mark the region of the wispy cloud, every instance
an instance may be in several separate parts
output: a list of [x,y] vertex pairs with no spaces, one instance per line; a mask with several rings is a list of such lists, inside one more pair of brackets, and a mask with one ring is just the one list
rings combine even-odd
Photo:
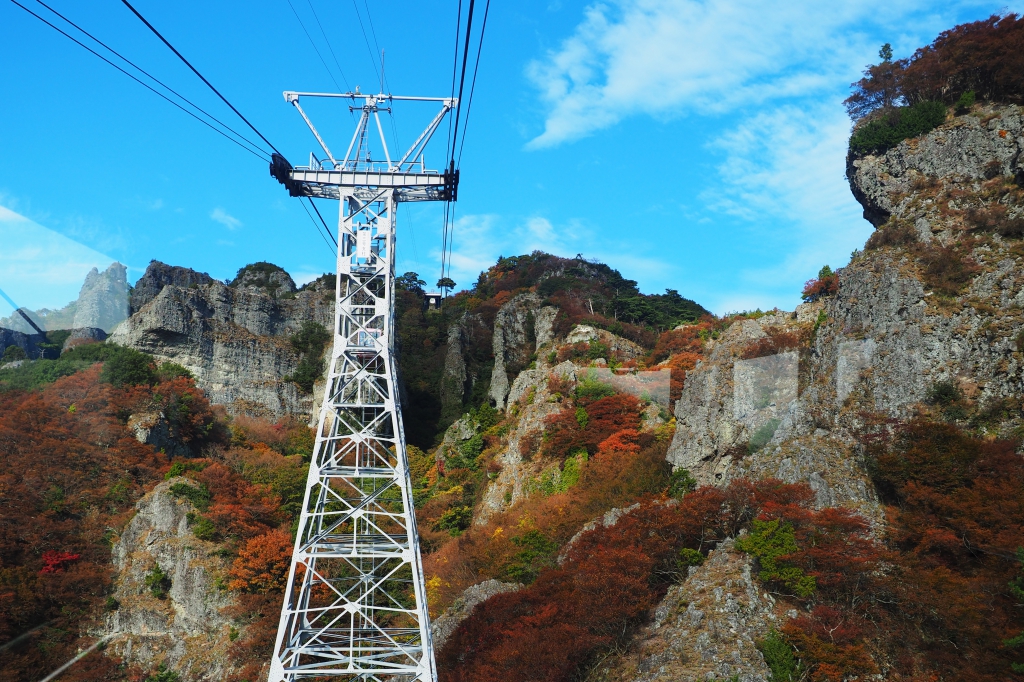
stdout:
[[236,230],[244,224],[240,220],[230,215],[222,207],[217,207],[210,213],[210,218],[215,221],[222,224],[230,230]]
[[532,148],[548,147],[591,134],[633,114],[651,114],[662,118],[686,114],[717,114],[762,103],[830,91],[851,81],[878,49],[866,28],[884,27],[898,53],[908,53],[947,25],[948,15],[957,7],[992,4],[970,0],[946,3],[940,8],[923,0],[865,0],[861,2],[825,3],[802,0],[767,5],[759,0],[618,0],[589,6],[574,33],[557,48],[528,66],[527,75],[538,89],[547,112],[543,131],[528,144]]

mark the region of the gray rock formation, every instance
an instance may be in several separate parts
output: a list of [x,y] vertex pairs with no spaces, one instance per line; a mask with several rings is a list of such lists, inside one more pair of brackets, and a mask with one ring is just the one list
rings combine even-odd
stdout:
[[188,268],[172,266],[155,260],[151,261],[144,274],[138,281],[133,288],[130,300],[130,311],[133,315],[139,311],[148,303],[157,297],[166,286],[173,286],[185,289],[192,289],[210,284],[216,281],[208,274],[198,272]]
[[733,540],[725,540],[700,567],[691,567],[685,582],[672,586],[655,610],[653,621],[634,638],[628,651],[611,657],[594,672],[590,678],[602,682],[664,682],[737,679],[743,682],[767,682],[772,676],[756,644],[774,627],[778,628],[786,620],[786,608],[762,590],[752,577],[750,556],[735,550]]
[[314,286],[282,299],[274,299],[265,290],[255,287],[230,287],[199,273],[154,262],[140,282],[132,303],[142,305],[110,338],[110,342],[152,354],[158,360],[178,363],[191,371],[212,402],[224,404],[231,413],[271,417],[287,415],[311,415],[313,396],[300,393],[296,385],[282,379],[295,371],[299,359],[287,338],[308,321],[318,322],[329,329],[333,326],[333,291]]
[[75,310],[72,327],[77,329],[86,328],[98,328],[108,333],[129,316],[129,301],[126,267],[115,261],[101,274],[95,267],[88,273],[78,298]]
[[159,452],[165,453],[169,458],[178,456],[185,457],[192,454],[187,447],[176,438],[176,434],[162,412],[146,412],[132,415],[128,418],[127,426],[138,442],[149,445]]
[[431,630],[435,651],[441,651],[450,637],[461,623],[471,615],[478,605],[496,595],[517,591],[523,586],[518,583],[507,583],[491,579],[472,586],[463,591],[462,595],[440,616],[431,622]]
[[490,399],[498,409],[504,409],[506,397],[510,391],[511,382],[528,363],[531,354],[536,348],[536,312],[541,306],[541,299],[537,294],[530,292],[515,296],[500,308],[495,318],[493,334],[494,366],[492,372],[489,394]]
[[94,327],[85,327],[70,330],[70,334],[63,344],[62,352],[78,345],[97,342],[104,342],[109,336],[103,329]]
[[[979,410],[1024,392],[1024,360],[1016,339],[1024,326],[1024,263],[1014,242],[976,231],[972,251],[957,258],[970,258],[977,271],[956,296],[932,289],[915,246],[884,246],[858,254],[839,274],[839,293],[798,312],[736,322],[707,348],[707,358],[687,375],[683,393],[676,407],[677,430],[667,458],[676,466],[690,470],[701,483],[723,483],[739,475],[809,481],[821,505],[846,503],[877,519],[879,511],[858,456],[854,436],[865,414],[903,421],[923,409],[929,390],[942,380],[958,384],[968,404]],[[875,224],[913,226],[917,240],[949,243],[963,236],[967,210],[1000,201],[1000,183],[1019,170],[1022,124],[1017,106],[990,111],[987,118],[963,116],[916,140],[906,141],[883,156],[852,160],[849,172],[854,192]],[[792,372],[761,373],[765,402],[754,410],[739,378],[749,383],[756,361],[738,359],[751,344],[772,328],[811,336],[810,350],[801,352]],[[1021,422],[1019,415],[990,425],[990,433],[1008,435]],[[754,452],[748,445],[760,430],[763,445]]]
[[8,346],[15,346],[23,350],[28,358],[34,358],[38,357],[38,351],[37,344],[41,342],[45,342],[45,337],[39,334],[34,333],[30,334],[8,328],[0,327],[0,358],[2,358],[3,354]]
[[[87,275],[77,299],[62,308],[54,310],[44,308],[36,311],[25,311],[41,329],[46,331],[87,327],[98,328],[109,333],[129,315],[129,289],[126,276],[127,270],[124,265],[114,261],[103,273],[94,267]],[[7,318],[0,318],[0,328],[6,328],[31,334],[36,332],[19,314],[15,313]]]
[[883,155],[848,159],[847,172],[853,194],[863,206],[865,218],[878,228],[893,216],[916,212],[923,218],[928,208],[915,201],[915,184],[929,177],[960,180],[977,181],[1001,175],[1023,176],[1024,160],[1020,154],[1024,147],[1024,126],[1021,107],[1012,105],[1004,107],[986,107],[974,114],[962,116],[919,138],[904,141]]
[[[230,670],[223,655],[230,643],[230,620],[220,611],[231,602],[228,592],[217,588],[216,579],[222,576],[227,567],[224,559],[218,556],[216,544],[196,539],[189,530],[186,515],[193,508],[188,502],[176,499],[168,492],[171,485],[186,479],[176,478],[160,484],[140,500],[136,507],[136,514],[112,548],[112,558],[117,571],[113,596],[119,606],[107,616],[105,634],[115,634],[108,646],[115,654],[146,669],[153,669],[161,663],[178,672],[184,682],[194,682],[224,678]],[[146,577],[157,565],[170,578],[170,589],[164,599],[154,596],[146,583]]]

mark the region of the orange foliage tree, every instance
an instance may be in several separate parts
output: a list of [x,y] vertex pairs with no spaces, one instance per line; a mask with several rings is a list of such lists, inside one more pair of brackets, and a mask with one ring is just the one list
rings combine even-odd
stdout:
[[292,541],[288,533],[276,529],[249,539],[241,548],[228,574],[232,579],[229,583],[230,589],[259,594],[284,591],[292,550]]

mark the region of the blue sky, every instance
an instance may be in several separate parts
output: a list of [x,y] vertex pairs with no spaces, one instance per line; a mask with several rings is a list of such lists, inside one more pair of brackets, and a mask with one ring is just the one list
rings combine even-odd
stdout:
[[[465,150],[455,230],[452,277],[464,287],[499,256],[539,250],[606,261],[651,293],[673,288],[718,313],[760,307],[794,308],[803,282],[826,263],[839,268],[871,233],[843,177],[849,122],[841,105],[851,83],[887,41],[902,58],[946,28],[1006,9],[1020,12],[1020,2],[871,0],[855,3],[653,0],[588,3],[522,0],[492,3]],[[229,278],[244,264],[264,259],[281,265],[301,282],[333,268],[333,256],[299,205],[269,175],[265,164],[211,132],[8,2],[0,5],[0,86],[6,97],[0,112],[0,284],[20,305],[57,307],[75,297],[82,269],[122,261],[134,282],[152,258]],[[355,16],[365,1],[312,1],[338,61],[336,65],[305,0],[291,0],[332,71],[324,67],[286,0],[216,2],[138,0],[136,5],[294,164],[304,163],[315,142],[282,90],[376,89],[376,67]],[[456,4],[367,0],[376,41],[386,52],[387,79],[394,94],[443,95],[450,91]],[[238,130],[242,124],[116,0],[81,3],[53,0],[52,6]],[[415,270],[431,283],[439,277],[441,219],[438,206],[403,205],[399,215],[399,271]],[[311,106],[310,113],[331,147],[346,147],[353,121],[343,107]],[[434,112],[426,104],[395,109],[397,140],[409,142]],[[428,165],[443,166],[443,145],[427,150]],[[11,310],[0,300],[0,317]]]

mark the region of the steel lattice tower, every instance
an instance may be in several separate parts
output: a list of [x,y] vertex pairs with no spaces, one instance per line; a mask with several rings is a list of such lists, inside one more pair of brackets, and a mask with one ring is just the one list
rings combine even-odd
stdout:
[[[458,175],[425,170],[422,151],[456,100],[444,98],[420,98],[356,93],[334,94],[285,92],[285,99],[297,108],[327,156],[323,161],[311,154],[309,166],[292,168],[282,156],[275,155],[270,172],[296,196],[340,199],[334,339],[326,385],[269,679],[278,682],[320,677],[370,681],[435,682],[436,675],[419,544],[400,408],[394,353],[395,219],[398,202],[454,200]],[[299,97],[331,97],[351,100],[350,110],[361,114],[344,160],[336,160],[300,105]],[[401,160],[392,161],[378,116],[397,100],[437,102],[442,108]],[[376,124],[385,157],[384,162],[371,160],[368,146],[371,118]]]

